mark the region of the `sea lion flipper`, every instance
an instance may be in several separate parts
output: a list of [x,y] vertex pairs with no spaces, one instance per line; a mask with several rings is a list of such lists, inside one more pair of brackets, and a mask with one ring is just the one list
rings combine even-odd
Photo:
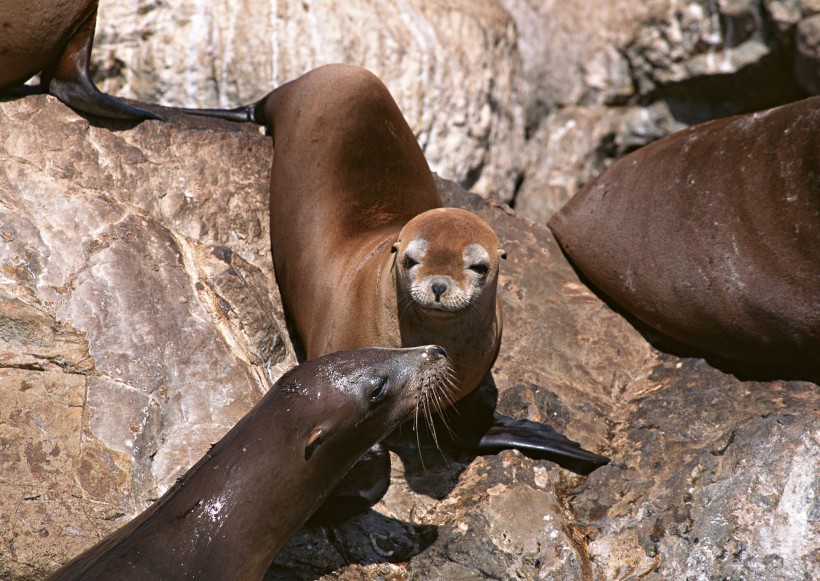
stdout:
[[230,109],[206,108],[199,109],[195,108],[176,108],[174,110],[187,114],[221,119],[236,122],[246,122],[264,125],[265,122],[258,112],[258,102]]
[[89,77],[89,64],[96,22],[97,2],[92,2],[89,7],[89,13],[66,46],[58,62],[42,72],[42,85],[48,93],[56,97],[68,106],[83,112],[108,118],[140,120],[163,120],[160,116],[147,110],[125,104],[117,99],[100,91]]
[[390,483],[390,474],[391,466],[389,452],[386,446],[382,443],[377,443],[368,450],[351,469],[333,490],[308,521],[312,524],[325,525],[337,524],[365,511],[379,501],[387,491]]
[[475,451],[482,454],[496,453],[504,449],[517,449],[530,458],[548,460],[576,473],[586,475],[596,469],[609,463],[609,458],[587,451],[578,443],[564,436],[548,425],[525,420],[516,420],[495,412],[491,426],[473,446]]

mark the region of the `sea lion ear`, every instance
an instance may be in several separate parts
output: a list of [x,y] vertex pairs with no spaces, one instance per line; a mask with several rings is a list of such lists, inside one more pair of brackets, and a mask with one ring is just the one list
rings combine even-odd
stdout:
[[392,245],[391,249],[391,253],[397,253],[398,251],[398,247],[399,241],[398,241]]
[[496,250],[498,252],[501,259],[505,259],[507,258],[507,254],[506,251],[500,248]]
[[324,436],[322,428],[314,428],[309,437],[304,452],[305,461],[309,460],[316,448],[320,445],[323,440],[323,436]]

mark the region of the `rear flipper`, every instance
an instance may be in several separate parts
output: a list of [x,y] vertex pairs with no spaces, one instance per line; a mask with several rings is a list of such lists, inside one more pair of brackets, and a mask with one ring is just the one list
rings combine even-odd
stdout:
[[494,454],[506,449],[517,449],[527,457],[552,461],[564,468],[579,474],[586,475],[610,462],[609,458],[587,451],[578,443],[567,438],[548,425],[525,420],[517,420],[494,412],[493,422],[484,434],[477,439],[460,439],[457,443],[466,450],[478,454]]
[[191,108],[175,108],[175,110],[183,113],[200,116],[216,118],[237,122],[247,122],[264,125],[264,121],[257,116],[257,103],[246,105],[231,109],[209,109],[205,108],[201,109]]
[[99,91],[87,77],[78,77],[72,79],[64,80],[52,79],[48,86],[48,93],[56,97],[69,106],[78,111],[107,118],[131,120],[162,120],[161,117],[147,110],[125,104],[117,99]]
[[42,85],[48,92],[69,106],[79,111],[108,118],[140,120],[162,120],[159,116],[147,110],[128,105],[100,91],[91,80],[89,74],[89,64],[96,22],[97,2],[91,5],[88,16],[68,43],[57,64],[42,72]]
[[506,449],[516,449],[531,458],[548,460],[575,473],[586,475],[610,462],[609,458],[587,451],[578,443],[567,438],[548,425],[526,420],[518,420],[502,415],[495,411],[498,393],[492,374],[488,373],[479,386],[455,405],[454,413],[445,412],[454,434],[453,444],[460,449],[472,454],[494,454]]

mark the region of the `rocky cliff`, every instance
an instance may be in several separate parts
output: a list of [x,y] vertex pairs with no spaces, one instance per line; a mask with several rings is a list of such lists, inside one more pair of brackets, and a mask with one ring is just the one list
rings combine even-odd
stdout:
[[541,223],[614,158],[684,126],[710,118],[764,108],[820,92],[820,2],[814,0],[282,0],[275,1],[101,0],[95,52],[96,76],[104,90],[127,97],[173,105],[228,107],[254,101],[278,85],[324,63],[341,62],[364,65],[380,75],[396,98],[436,172],[485,197],[513,204],[519,213]]

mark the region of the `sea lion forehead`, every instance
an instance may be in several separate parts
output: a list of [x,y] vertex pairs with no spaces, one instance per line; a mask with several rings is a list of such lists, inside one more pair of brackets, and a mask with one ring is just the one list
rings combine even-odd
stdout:
[[482,245],[489,250],[500,245],[498,237],[492,228],[478,216],[469,211],[456,208],[437,208],[423,213],[415,217],[406,224],[401,233],[400,239],[406,243],[417,239],[424,240],[431,244],[435,241],[441,240],[452,244],[460,244],[467,245],[476,243]]

